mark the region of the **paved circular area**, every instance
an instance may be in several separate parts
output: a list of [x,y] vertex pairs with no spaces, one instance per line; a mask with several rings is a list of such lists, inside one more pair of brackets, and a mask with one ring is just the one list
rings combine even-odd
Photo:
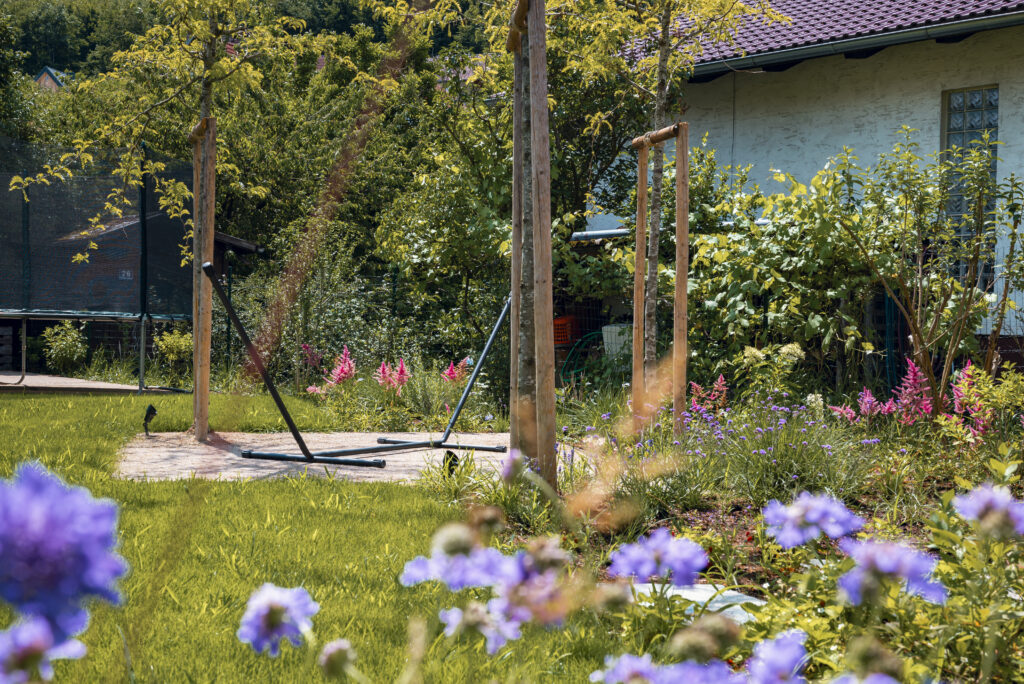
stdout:
[[[207,444],[197,443],[192,434],[176,432],[137,436],[122,449],[117,476],[124,479],[149,480],[170,480],[197,477],[228,480],[248,478],[261,479],[307,473],[322,476],[329,473],[334,477],[358,481],[408,481],[416,478],[426,464],[443,462],[444,449],[417,450],[365,455],[361,458],[383,458],[387,464],[385,468],[339,466],[241,458],[242,449],[280,453],[301,454],[290,433],[211,433]],[[378,437],[420,441],[440,438],[440,434],[420,433],[310,433],[302,435],[311,451],[333,450],[362,446],[376,446]],[[464,433],[450,436],[449,443],[508,447],[509,433]],[[497,467],[506,455],[492,452],[474,452],[477,463]]]

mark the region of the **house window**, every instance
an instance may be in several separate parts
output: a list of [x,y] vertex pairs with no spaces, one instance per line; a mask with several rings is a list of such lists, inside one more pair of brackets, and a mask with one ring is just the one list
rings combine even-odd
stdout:
[[[955,148],[965,149],[978,146],[985,131],[989,133],[990,142],[994,143],[998,137],[999,111],[999,88],[993,85],[948,91],[944,94],[943,149],[948,150]],[[950,194],[947,211],[951,218],[960,221],[962,236],[970,233],[969,217],[964,216],[970,207],[962,191],[961,184],[954,178],[954,190]],[[983,264],[980,285],[986,289],[992,285],[992,264]],[[992,150],[991,174],[996,177],[996,150],[993,143]],[[967,275],[967,265],[962,261],[959,268],[961,279]],[[990,211],[994,210],[994,204],[986,209]]]

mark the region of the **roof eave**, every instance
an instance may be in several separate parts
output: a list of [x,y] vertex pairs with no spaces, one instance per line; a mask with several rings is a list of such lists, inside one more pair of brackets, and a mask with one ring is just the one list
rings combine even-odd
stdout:
[[817,44],[713,61],[695,65],[690,79],[706,80],[733,71],[789,64],[809,59],[861,51],[874,50],[896,45],[933,39],[951,38],[960,35],[1015,26],[1024,25],[1024,10],[1004,14],[964,19],[945,23]]

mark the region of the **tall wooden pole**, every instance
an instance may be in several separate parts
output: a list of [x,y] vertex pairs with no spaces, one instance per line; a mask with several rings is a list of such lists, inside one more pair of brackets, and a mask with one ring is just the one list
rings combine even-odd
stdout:
[[677,435],[682,432],[682,416],[686,409],[688,346],[688,281],[689,259],[689,170],[688,147],[688,123],[681,123],[678,127],[676,138],[676,271],[673,330],[673,388],[674,430]]
[[553,487],[557,487],[557,463],[555,447],[555,391],[551,229],[550,154],[546,62],[546,25],[544,0],[531,0],[527,16],[530,75],[531,141],[533,204],[534,277],[535,293],[534,309],[536,334],[536,412],[538,460],[541,476]]
[[638,148],[638,172],[636,234],[634,276],[633,326],[632,351],[632,378],[631,382],[632,412],[634,419],[634,429],[639,430],[640,424],[638,417],[644,409],[643,404],[646,400],[646,382],[644,370],[644,291],[645,287],[647,203],[648,187],[648,145],[644,144]]
[[202,272],[202,263],[213,258],[214,247],[216,120],[212,117],[204,117],[192,131],[189,138],[193,145],[193,191],[194,195],[193,232],[193,369],[194,381],[193,398],[194,431],[197,441],[206,441],[209,431],[209,392],[212,319],[212,286]]
[[518,43],[513,53],[514,69],[512,205],[511,252],[510,355],[510,388],[509,401],[510,423],[510,447],[522,450],[520,416],[521,400],[519,386],[519,344],[521,305],[523,220],[523,179],[524,165],[523,114],[525,107],[525,76]]

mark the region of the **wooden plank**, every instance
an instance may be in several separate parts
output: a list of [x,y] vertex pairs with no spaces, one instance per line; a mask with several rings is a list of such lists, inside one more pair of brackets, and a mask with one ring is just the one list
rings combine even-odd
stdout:
[[[648,146],[642,146],[638,151],[637,211],[634,276],[633,326],[631,391],[632,401],[632,414],[637,417],[645,400],[645,383],[643,346],[644,342],[644,297],[646,262],[646,236],[648,181]],[[634,429],[638,431],[640,426],[639,419],[634,419]]]
[[688,348],[688,293],[689,247],[689,226],[688,222],[689,206],[689,152],[688,123],[679,123],[676,141],[676,273],[673,328],[673,386],[674,432],[679,435],[683,429],[681,417],[686,410]]
[[523,227],[523,185],[524,148],[522,119],[525,102],[524,70],[521,56],[516,49],[514,56],[513,145],[511,260],[510,351],[510,388],[509,401],[510,423],[510,448],[522,449],[520,438],[520,410],[521,398],[519,394],[519,342],[521,307],[522,253]]
[[550,148],[547,85],[545,1],[534,0],[530,3],[528,15],[531,127],[531,157],[532,165],[534,265],[537,399],[536,404],[538,461],[541,475],[552,487],[557,488],[557,458],[555,448],[555,391],[552,275],[550,168]]
[[631,140],[631,146],[635,149],[639,149],[643,147],[649,147],[666,141],[677,136],[680,124],[676,123],[659,130],[648,132]]
[[203,261],[212,261],[214,253],[215,215],[215,201],[216,119],[208,116],[194,129],[200,133],[193,140],[194,172],[193,299],[193,372],[194,378],[193,409],[195,438],[199,441],[206,441],[209,431],[209,391],[212,318],[212,286],[201,270]]

